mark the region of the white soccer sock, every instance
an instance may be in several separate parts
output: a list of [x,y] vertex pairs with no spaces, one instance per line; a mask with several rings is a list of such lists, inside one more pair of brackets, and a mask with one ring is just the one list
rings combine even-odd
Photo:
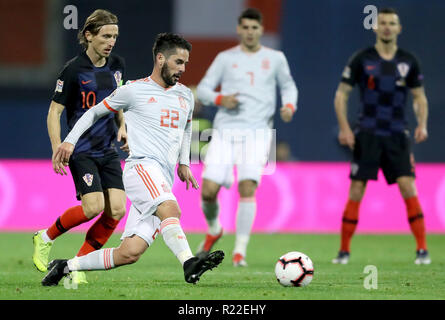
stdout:
[[256,200],[253,196],[252,198],[240,198],[237,215],[236,224],[236,237],[235,244],[234,253],[239,253],[245,257],[248,243],[249,242],[251,230],[254,222],[256,211]]
[[43,232],[42,232],[41,236],[43,241],[44,241],[45,244],[49,242],[54,242],[54,240],[50,239],[47,233],[47,229]]
[[222,228],[220,224],[218,216],[219,214],[219,205],[217,201],[216,202],[212,202],[202,201],[201,203],[201,207],[205,215],[208,226],[208,233],[211,235],[215,236],[219,234],[220,234]]
[[107,249],[102,249],[94,251],[86,255],[78,257],[77,256],[72,259],[68,260],[68,267],[70,271],[97,270],[106,270],[111,269],[115,267],[114,262],[113,252],[115,248],[105,248]]
[[184,233],[180,225],[179,219],[174,217],[169,218],[165,219],[161,222],[161,228],[160,233],[162,234],[164,241],[169,248],[175,255],[182,265],[183,265],[186,260],[190,259],[193,255],[190,249],[188,242]]

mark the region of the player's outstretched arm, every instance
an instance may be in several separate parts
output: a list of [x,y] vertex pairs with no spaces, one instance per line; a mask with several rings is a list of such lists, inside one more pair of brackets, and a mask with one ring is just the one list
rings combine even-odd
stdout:
[[[205,105],[221,105],[221,101],[222,97],[219,92],[216,92],[215,89],[221,82],[225,67],[226,64],[225,59],[226,61],[225,55],[220,53],[216,57],[206,72],[205,76],[201,80],[197,86],[197,98]],[[231,97],[230,100],[234,100]]]
[[186,191],[189,187],[189,183],[191,183],[193,188],[198,189],[199,186],[191,171],[189,167],[190,161],[190,148],[192,132],[192,126],[191,117],[193,112],[194,106],[194,102],[192,98],[191,101],[192,105],[189,114],[189,118],[185,128],[184,133],[183,139],[179,155],[179,164],[177,172],[179,177],[181,181],[186,182]]
[[414,139],[416,143],[420,143],[424,141],[428,138],[427,124],[428,112],[428,103],[424,89],[424,87],[418,87],[410,90],[413,96],[413,106],[417,121],[417,126],[414,133]]
[[286,123],[292,121],[293,115],[297,109],[298,95],[298,89],[292,76],[290,70],[287,60],[284,54],[280,53],[279,57],[281,62],[278,69],[277,75],[278,85],[280,89],[281,95],[281,100],[283,104],[282,108],[280,110],[280,115],[282,120]]
[[61,125],[60,121],[62,113],[65,108],[65,106],[54,101],[51,102],[48,113],[47,120],[47,124],[48,134],[50,139],[53,155],[61,141]]
[[68,142],[75,145],[82,134],[88,129],[100,118],[111,112],[105,105],[104,102],[101,102],[84,113],[80,119],[76,123],[63,142]]
[[354,148],[355,141],[355,137],[350,127],[347,116],[347,105],[350,93],[354,87],[344,82],[340,82],[340,83],[336,92],[334,102],[335,110],[337,117],[339,128],[339,132],[338,139],[341,145],[345,145],[352,149]]
[[[65,106],[54,101],[52,101],[49,108],[47,119],[47,127],[52,149],[52,163],[54,171],[58,174],[67,174],[64,167],[62,163],[55,162],[56,157],[56,153],[61,143],[61,126],[60,122],[61,116],[65,107]],[[68,163],[66,160],[66,166]]]

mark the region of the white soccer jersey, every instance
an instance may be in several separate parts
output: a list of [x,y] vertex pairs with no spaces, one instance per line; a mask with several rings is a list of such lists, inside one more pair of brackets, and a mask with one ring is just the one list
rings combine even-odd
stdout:
[[[197,88],[198,98],[206,105],[216,104],[218,95],[229,95],[238,93],[239,106],[232,110],[222,107],[218,111],[214,120],[214,128],[219,129],[245,129],[250,128],[254,129],[271,127],[276,107],[276,85],[280,87],[282,105],[289,104],[295,111],[297,103],[298,91],[290,72],[286,57],[282,52],[262,46],[259,51],[252,53],[245,53],[239,45],[219,53],[209,68]],[[221,92],[214,91],[220,84]]]
[[117,112],[122,109],[124,110],[128,141],[130,152],[126,161],[139,163],[145,160],[154,160],[159,163],[172,186],[174,175],[174,169],[177,162],[189,165],[191,133],[191,123],[194,104],[194,99],[191,90],[179,83],[167,89],[163,88],[149,77],[144,79],[136,80],[117,89],[109,96],[88,111],[77,123],[64,141],[75,144],[82,133],[102,115],[108,112]]

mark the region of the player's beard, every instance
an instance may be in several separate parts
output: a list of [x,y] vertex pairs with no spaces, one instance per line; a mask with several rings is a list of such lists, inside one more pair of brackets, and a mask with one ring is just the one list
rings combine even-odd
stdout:
[[[161,69],[161,76],[163,80],[167,85],[168,86],[174,86],[177,82],[178,81],[181,74],[173,74],[170,72],[170,68],[168,68],[167,64],[164,64]],[[176,76],[178,77],[176,80]]]
[[380,40],[385,44],[389,44],[393,42],[393,39],[385,39],[381,38]]
[[385,44],[390,44],[394,42],[396,38],[391,36],[384,37],[386,36],[383,35],[379,37],[381,42]]
[[246,49],[247,48],[250,51],[252,51],[258,48],[260,44],[260,37],[255,36],[253,37],[245,37],[242,41],[242,43]]

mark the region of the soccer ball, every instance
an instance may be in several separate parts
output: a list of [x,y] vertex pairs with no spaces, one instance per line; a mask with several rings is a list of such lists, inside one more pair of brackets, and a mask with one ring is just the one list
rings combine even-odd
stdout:
[[290,286],[303,287],[308,285],[312,280],[314,272],[313,264],[310,258],[306,255],[300,252],[294,252],[289,252],[280,257],[275,266],[275,273],[277,281],[282,285],[287,287]]

